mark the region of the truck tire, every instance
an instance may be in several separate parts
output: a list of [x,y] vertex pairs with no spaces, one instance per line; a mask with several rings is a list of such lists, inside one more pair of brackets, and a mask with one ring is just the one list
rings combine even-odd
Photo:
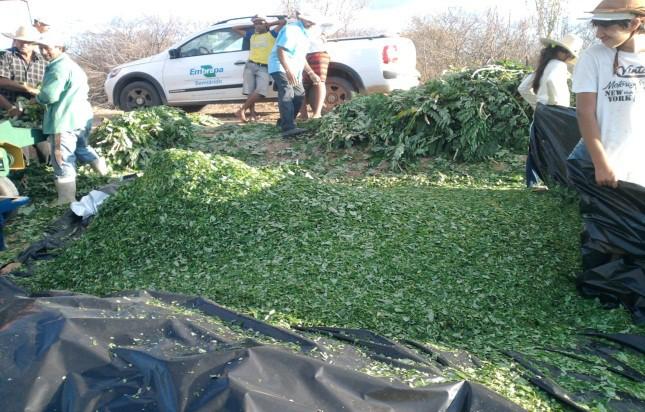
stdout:
[[126,85],[121,91],[119,95],[119,107],[125,111],[131,111],[135,109],[147,107],[157,106],[162,104],[159,94],[153,85],[145,81],[136,81]]
[[331,76],[326,79],[326,86],[327,92],[325,100],[325,111],[330,111],[336,106],[344,103],[352,99],[357,94],[357,90],[351,82],[346,79],[341,77]]
[[19,196],[19,192],[15,185],[8,177],[4,176],[5,177],[0,177],[0,196],[15,197]]

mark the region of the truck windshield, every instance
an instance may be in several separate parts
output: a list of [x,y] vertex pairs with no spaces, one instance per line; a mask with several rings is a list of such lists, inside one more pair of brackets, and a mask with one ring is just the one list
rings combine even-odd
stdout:
[[[18,27],[22,25],[30,25],[31,23],[28,8],[25,2],[13,0],[0,0],[0,33],[15,33]],[[9,48],[12,44],[12,40],[0,34],[0,50]]]

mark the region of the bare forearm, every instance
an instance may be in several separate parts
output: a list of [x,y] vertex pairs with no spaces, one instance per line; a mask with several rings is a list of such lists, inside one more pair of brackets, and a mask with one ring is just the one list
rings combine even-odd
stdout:
[[8,111],[9,110],[13,108],[13,106],[4,96],[0,95],[0,108],[1,108]]
[[1,88],[17,92],[25,93],[29,93],[29,89],[27,86],[23,85],[18,82],[5,78],[0,78],[0,88]]
[[287,61],[288,60],[285,53],[284,49],[283,49],[279,47],[277,51],[279,60],[286,73],[290,73],[291,69]]

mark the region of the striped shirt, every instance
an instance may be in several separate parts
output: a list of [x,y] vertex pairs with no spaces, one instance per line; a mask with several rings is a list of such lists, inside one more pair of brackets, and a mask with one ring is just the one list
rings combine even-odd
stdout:
[[[37,52],[32,53],[31,62],[26,62],[16,48],[0,51],[0,77],[18,82],[25,83],[32,87],[36,87],[41,83],[44,76],[47,61]],[[30,95],[21,93],[6,89],[0,88],[0,93],[11,102],[15,102],[16,98],[22,95],[26,97],[31,97]]]

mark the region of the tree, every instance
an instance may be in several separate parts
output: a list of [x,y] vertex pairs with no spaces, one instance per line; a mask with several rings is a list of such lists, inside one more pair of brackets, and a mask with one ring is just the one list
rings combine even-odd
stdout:
[[176,19],[165,20],[158,17],[144,17],[139,19],[126,21],[121,19],[114,20],[106,30],[101,32],[87,32],[75,37],[70,53],[74,55],[76,60],[87,73],[90,86],[90,99],[93,104],[104,105],[107,101],[103,88],[106,77],[110,70],[121,64],[159,53],[170,46],[176,41],[194,29],[193,25],[184,23]]
[[288,14],[292,14],[300,7],[305,7],[314,9],[324,16],[329,17],[338,22],[340,27],[333,37],[341,37],[359,33],[365,33],[365,30],[357,29],[351,25],[355,20],[357,13],[369,6],[370,0],[326,0],[322,1],[308,0],[281,0],[281,5]]
[[537,26],[537,32],[540,37],[550,37],[563,34],[563,30],[566,30],[568,23],[566,15],[566,10],[568,10],[568,0],[533,0],[536,12]]

